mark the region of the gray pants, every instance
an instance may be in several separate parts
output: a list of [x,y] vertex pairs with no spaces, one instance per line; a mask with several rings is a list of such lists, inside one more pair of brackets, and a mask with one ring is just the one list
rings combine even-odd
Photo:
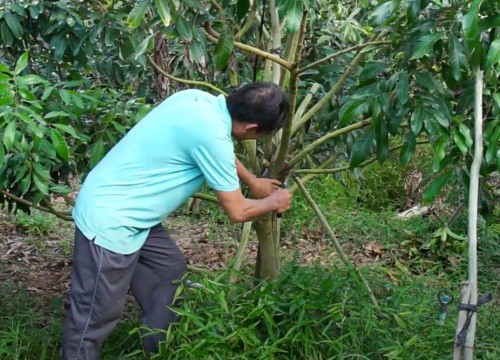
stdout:
[[104,249],[85,237],[77,227],[75,233],[75,244],[72,269],[70,302],[65,323],[62,350],[63,360],[98,359],[101,344],[117,324],[123,310],[129,287],[142,310],[142,322],[148,329],[161,329],[161,331],[150,335],[143,332],[143,348],[148,353],[157,352],[159,342],[165,340],[165,331],[171,322],[175,320],[175,314],[167,308],[172,305],[178,281],[186,271],[186,262],[183,255],[161,225],[152,228],[144,245],[140,250],[129,255],[120,254]]

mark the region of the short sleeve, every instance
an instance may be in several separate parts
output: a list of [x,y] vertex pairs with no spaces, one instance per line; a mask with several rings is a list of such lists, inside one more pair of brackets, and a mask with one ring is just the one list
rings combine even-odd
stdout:
[[202,173],[208,185],[216,191],[232,191],[238,189],[240,186],[235,163],[234,145],[230,139],[222,138],[214,138],[194,148],[192,152],[192,158]]

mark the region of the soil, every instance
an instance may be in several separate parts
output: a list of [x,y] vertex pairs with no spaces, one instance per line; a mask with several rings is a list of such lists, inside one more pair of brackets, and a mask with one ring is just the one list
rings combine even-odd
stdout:
[[[52,218],[54,231],[44,234],[33,234],[21,225],[16,225],[14,217],[0,211],[0,284],[8,284],[11,291],[16,292],[22,289],[35,296],[40,296],[48,299],[64,295],[69,289],[71,266],[71,257],[74,223]],[[186,257],[188,264],[201,268],[214,271],[224,269],[237,252],[239,242],[240,225],[215,224],[196,215],[192,217],[182,215],[168,218],[165,225],[173,238]],[[330,266],[334,262],[339,263],[339,258],[330,241],[319,228],[310,230],[306,233],[298,234],[293,231],[287,236],[281,235],[282,255],[289,260],[296,258],[299,264]],[[383,260],[385,251],[375,243],[362,246],[344,244],[344,250],[352,260],[360,266],[368,265]],[[253,233],[247,247],[243,267],[250,271],[257,257],[258,243]]]

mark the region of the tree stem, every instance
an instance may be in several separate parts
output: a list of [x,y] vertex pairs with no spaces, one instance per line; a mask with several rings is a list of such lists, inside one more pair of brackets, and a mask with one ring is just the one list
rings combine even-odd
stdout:
[[[475,82],[474,107],[474,155],[470,173],[469,198],[468,206],[469,214],[468,218],[469,258],[469,281],[471,289],[469,305],[477,305],[477,228],[478,206],[479,173],[481,165],[483,152],[483,132],[482,127],[483,123],[482,110],[483,73],[478,66],[475,70],[476,77]],[[472,360],[476,326],[476,312],[473,312],[465,343],[464,360]]]

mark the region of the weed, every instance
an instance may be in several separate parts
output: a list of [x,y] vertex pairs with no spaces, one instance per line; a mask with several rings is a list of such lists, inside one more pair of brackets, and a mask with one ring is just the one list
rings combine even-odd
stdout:
[[32,236],[42,236],[55,233],[57,229],[55,222],[55,218],[47,214],[44,214],[38,211],[33,210],[31,214],[27,214],[21,211],[16,214],[14,218],[14,224],[22,229]]

